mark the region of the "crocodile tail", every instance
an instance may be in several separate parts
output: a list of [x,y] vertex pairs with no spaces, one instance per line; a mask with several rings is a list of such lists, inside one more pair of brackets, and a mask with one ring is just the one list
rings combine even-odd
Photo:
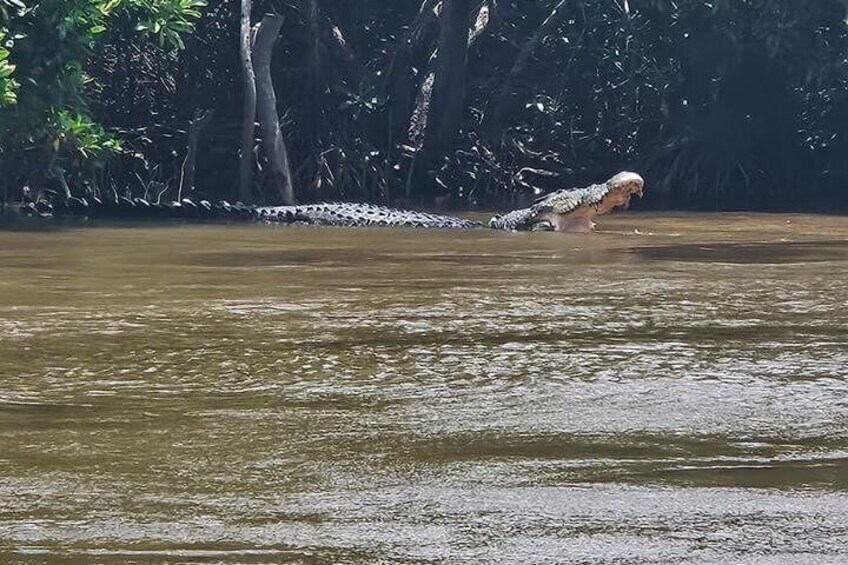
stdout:
[[113,199],[102,199],[96,196],[80,197],[65,197],[53,191],[45,191],[37,200],[25,203],[20,209],[23,214],[44,217],[76,217],[112,219],[140,220],[188,219],[251,220],[256,218],[255,209],[240,202],[233,204],[223,201],[213,203],[206,200],[194,200],[187,198],[181,200],[151,203],[147,199],[120,197]]

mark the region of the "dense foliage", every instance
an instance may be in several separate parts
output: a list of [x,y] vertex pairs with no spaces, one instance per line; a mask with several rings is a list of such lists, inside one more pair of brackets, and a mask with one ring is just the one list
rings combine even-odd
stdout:
[[[253,21],[274,10],[286,17],[272,60],[279,111],[298,199],[434,200],[460,206],[501,203],[550,188],[586,183],[625,168],[644,171],[649,186],[647,206],[707,209],[819,209],[848,203],[848,27],[842,0],[407,0],[298,0],[255,4]],[[202,196],[232,198],[237,194],[242,91],[239,51],[239,1],[229,0],[65,0],[0,0],[0,145],[3,188],[14,198],[24,186],[50,186],[60,174],[73,192],[104,191],[174,197],[180,183],[189,122],[205,110],[214,112],[199,141],[197,187]],[[259,174],[253,192],[255,200],[274,199],[266,175]],[[266,155],[259,147],[251,156],[262,169]]]
[[108,120],[92,111],[92,103],[100,98],[109,96],[108,83],[92,82],[89,70],[111,38],[132,36],[174,49],[182,47],[181,35],[191,29],[192,22],[200,17],[200,0],[47,0],[25,3],[20,0],[0,0],[0,32],[5,38],[5,47],[0,53],[0,69],[2,100],[0,104],[0,146],[4,163],[4,188],[48,184],[59,176],[66,183],[65,174],[70,174],[70,180],[95,180],[112,160],[121,158],[122,149],[121,137]]

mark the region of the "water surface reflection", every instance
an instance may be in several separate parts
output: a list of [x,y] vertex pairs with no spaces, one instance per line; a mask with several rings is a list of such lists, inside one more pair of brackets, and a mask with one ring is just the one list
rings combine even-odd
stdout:
[[4,563],[391,563],[746,562],[769,563],[840,562],[848,559],[848,385],[844,375],[848,362],[848,219],[804,216],[621,216],[604,221],[604,232],[593,236],[220,226],[112,227],[0,233],[0,469],[0,561]]

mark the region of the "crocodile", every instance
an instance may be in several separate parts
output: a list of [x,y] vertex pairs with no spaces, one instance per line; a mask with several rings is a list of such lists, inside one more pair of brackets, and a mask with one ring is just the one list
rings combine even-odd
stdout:
[[538,198],[531,206],[495,216],[486,223],[459,217],[359,203],[332,202],[298,205],[257,207],[236,203],[183,200],[174,202],[152,204],[143,199],[122,197],[114,200],[101,200],[95,197],[82,198],[63,196],[53,193],[36,201],[24,204],[20,209],[26,214],[44,216],[66,216],[148,218],[170,218],[243,219],[288,224],[310,224],[332,226],[368,226],[458,229],[486,228],[513,231],[589,232],[595,228],[594,218],[618,208],[626,208],[633,194],[642,197],[644,184],[642,177],[633,172],[622,172],[602,183],[583,188],[557,190]]
[[552,231],[578,233],[593,231],[595,227],[594,218],[612,211],[617,208],[627,208],[633,195],[643,197],[644,181],[640,175],[626,171],[617,174],[605,182],[578,189],[561,189],[540,197],[529,207],[493,217],[488,224],[489,228],[517,231]]

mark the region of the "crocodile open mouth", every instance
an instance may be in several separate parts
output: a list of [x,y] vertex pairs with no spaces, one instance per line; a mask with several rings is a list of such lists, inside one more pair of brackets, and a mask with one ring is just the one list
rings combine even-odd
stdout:
[[643,196],[644,184],[644,180],[640,175],[630,172],[624,172],[617,175],[608,181],[610,188],[609,193],[597,204],[597,215],[605,214],[615,209],[626,209],[629,205],[631,198],[635,195],[640,198]]

